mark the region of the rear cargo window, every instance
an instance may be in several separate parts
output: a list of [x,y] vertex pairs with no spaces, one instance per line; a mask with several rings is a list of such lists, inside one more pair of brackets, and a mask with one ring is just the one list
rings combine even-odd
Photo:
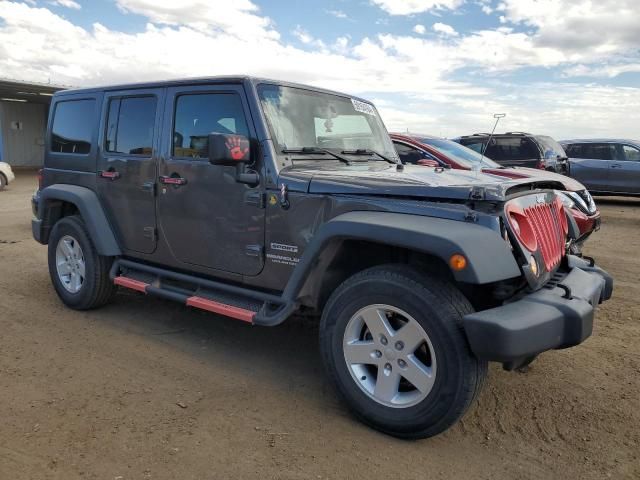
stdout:
[[238,134],[248,136],[248,128],[244,113],[240,96],[236,94],[224,93],[214,94],[188,94],[182,95],[177,98],[175,114],[173,140],[173,157],[208,158],[208,137],[209,133]]
[[547,136],[537,136],[536,138],[542,147],[544,154],[544,159],[551,159],[557,157],[563,158],[567,156],[564,150],[560,144],[551,137]]
[[151,155],[156,112],[156,98],[152,96],[146,97],[128,97],[112,99],[109,104],[109,110],[105,148],[107,152],[134,155]]
[[51,151],[55,152],[75,154],[87,154],[90,152],[95,116],[95,100],[91,99],[79,100],[63,101],[56,103],[51,133]]

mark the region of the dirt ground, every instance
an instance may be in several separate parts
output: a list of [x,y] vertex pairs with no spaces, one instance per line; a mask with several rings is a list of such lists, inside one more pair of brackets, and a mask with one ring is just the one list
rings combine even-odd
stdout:
[[258,328],[134,293],[120,292],[115,303],[97,311],[79,312],[64,308],[53,291],[46,268],[46,249],[31,238],[29,198],[36,184],[33,173],[18,173],[18,178],[0,197],[0,479],[255,479],[458,478],[495,479],[563,478],[567,479],[640,478],[640,255],[640,200],[600,199],[603,229],[590,240],[585,251],[616,277],[615,297],[599,309],[594,335],[581,347],[543,354],[526,373],[509,373],[494,364],[478,402],[458,425],[439,437],[422,441],[402,441],[377,433],[349,417],[324,377],[317,345],[317,328],[308,322],[294,320],[276,328]]

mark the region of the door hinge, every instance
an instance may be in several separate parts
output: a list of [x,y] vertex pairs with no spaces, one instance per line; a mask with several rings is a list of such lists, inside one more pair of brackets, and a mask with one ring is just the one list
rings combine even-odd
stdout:
[[144,227],[143,232],[144,239],[145,238],[147,238],[153,241],[155,241],[157,237],[157,231],[155,227]]
[[266,202],[266,195],[264,192],[256,191],[249,191],[245,196],[245,203],[256,207],[261,209],[265,208]]
[[140,188],[144,191],[147,192],[151,193],[151,195],[156,196],[157,192],[156,185],[155,181],[147,181],[142,184]]
[[263,246],[259,245],[247,245],[245,248],[245,252],[247,256],[256,257],[257,257],[261,258],[263,254]]

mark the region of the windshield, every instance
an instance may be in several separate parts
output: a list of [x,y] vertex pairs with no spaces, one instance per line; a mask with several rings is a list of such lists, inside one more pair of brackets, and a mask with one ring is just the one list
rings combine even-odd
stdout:
[[386,130],[376,110],[371,104],[346,97],[291,87],[264,84],[257,87],[262,107],[278,151],[307,148],[329,149],[338,152],[367,149],[379,153],[388,158],[397,159],[397,155]]
[[501,168],[501,166],[492,160],[482,155],[475,151],[450,140],[429,138],[417,138],[418,141],[424,144],[432,146],[460,163],[466,167],[471,168],[482,160],[483,166],[490,168]]

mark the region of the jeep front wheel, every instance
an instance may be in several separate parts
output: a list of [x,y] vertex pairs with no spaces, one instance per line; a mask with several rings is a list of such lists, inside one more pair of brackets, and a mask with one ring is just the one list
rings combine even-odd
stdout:
[[99,256],[81,218],[77,216],[68,216],[58,221],[54,226],[49,239],[48,250],[48,261],[51,280],[58,295],[67,306],[80,310],[84,310],[98,307],[108,302],[114,295],[116,288],[109,278],[109,272],[112,262],[112,257]]
[[348,279],[330,297],[323,312],[321,327],[321,349],[328,374],[353,413],[365,423],[388,434],[406,438],[430,437],[447,429],[463,415],[478,394],[486,375],[487,364],[474,356],[470,350],[462,328],[462,316],[472,311],[471,305],[453,285],[440,278],[427,276],[407,266],[389,265],[365,270]]

